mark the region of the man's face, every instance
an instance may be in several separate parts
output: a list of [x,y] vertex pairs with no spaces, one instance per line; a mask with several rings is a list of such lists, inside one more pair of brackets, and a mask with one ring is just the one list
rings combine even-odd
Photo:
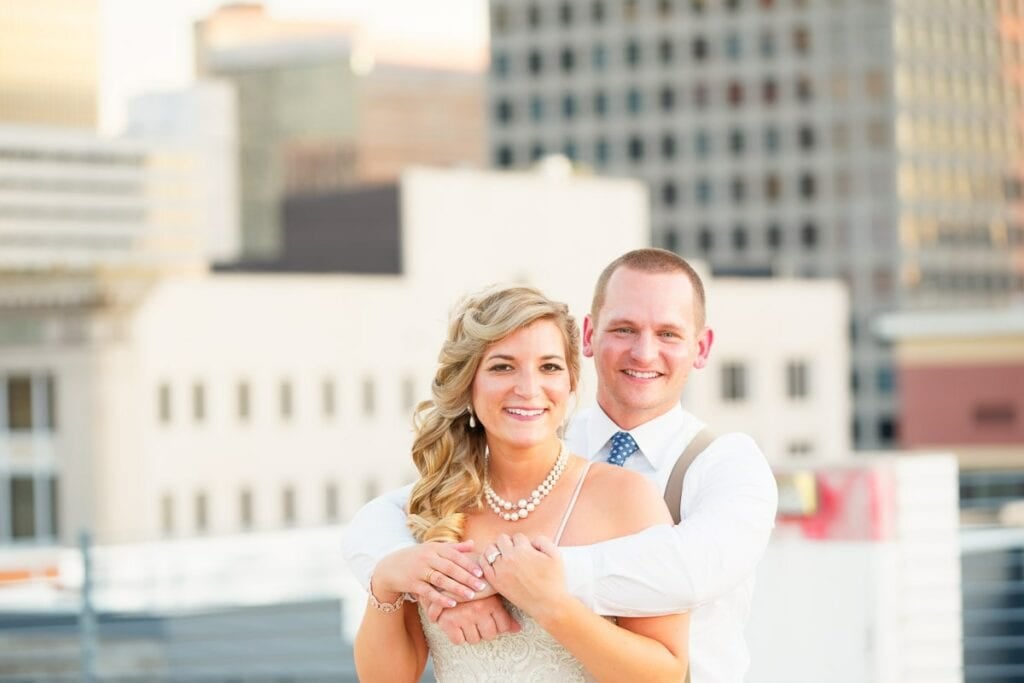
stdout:
[[688,277],[683,272],[647,273],[620,266],[608,281],[603,304],[595,320],[588,315],[584,322],[583,354],[594,359],[598,376],[598,402],[613,421],[624,429],[631,429],[665,413],[679,402],[684,385],[691,369],[704,367],[713,337],[711,329],[697,326],[694,292]]

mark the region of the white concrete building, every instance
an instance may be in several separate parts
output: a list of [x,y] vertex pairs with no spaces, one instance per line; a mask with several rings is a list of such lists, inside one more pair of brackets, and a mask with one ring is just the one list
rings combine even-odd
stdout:
[[831,280],[712,278],[707,282],[708,322],[715,334],[708,367],[691,374],[683,405],[706,419],[715,431],[746,431],[753,436],[773,465],[806,462],[835,462],[847,459],[852,447],[847,421],[852,402],[848,384],[849,344],[844,332],[849,313],[848,294],[840,282]]
[[[0,291],[0,369],[8,411],[0,411],[0,473],[32,489],[5,507],[34,513],[0,511],[0,543],[71,538],[81,525],[93,528],[99,543],[140,541],[161,537],[316,525],[344,520],[372,495],[412,480],[410,408],[427,396],[449,309],[460,295],[495,281],[527,282],[568,303],[580,317],[587,310],[597,274],[612,258],[646,242],[647,195],[638,181],[576,177],[555,165],[534,174],[416,169],[406,173],[399,188],[401,275],[198,273],[163,277],[145,289],[122,289],[116,280],[100,281],[55,305]],[[710,282],[710,318],[719,333],[716,349],[725,363],[749,363],[749,401],[716,399],[719,369],[713,364],[685,401],[718,428],[746,428],[763,440],[770,459],[784,459],[798,441],[807,455],[836,459],[848,451],[844,431],[845,296],[835,283],[763,283],[764,294],[754,292],[750,283]],[[798,363],[808,390],[790,400],[784,382],[789,361]],[[580,396],[589,403],[595,389],[589,361]],[[51,478],[60,501],[55,510],[46,494]],[[814,334],[801,330],[808,317],[816,321]]]

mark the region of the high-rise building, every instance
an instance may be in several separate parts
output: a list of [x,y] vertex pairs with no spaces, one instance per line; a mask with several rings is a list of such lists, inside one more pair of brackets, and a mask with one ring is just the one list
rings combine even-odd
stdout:
[[238,89],[240,194],[243,255],[249,259],[272,259],[280,255],[283,201],[288,196],[331,191],[369,183],[395,182],[402,167],[412,164],[448,165],[484,163],[484,77],[478,72],[389,64],[386,55],[372,55],[355,27],[336,23],[284,21],[269,17],[260,4],[240,4],[219,9],[195,26],[197,71],[200,75],[218,77],[232,82]]
[[899,426],[891,344],[870,334],[870,320],[880,312],[905,308],[1003,305],[1024,292],[1022,85],[1024,7],[1018,2],[934,2],[930,0],[567,0],[557,3],[493,0],[490,8],[492,55],[489,77],[489,154],[497,167],[520,167],[548,153],[561,153],[604,174],[636,176],[651,187],[653,242],[688,256],[706,259],[717,274],[841,277],[851,290],[852,391],[855,399],[850,431],[861,448],[894,445]]
[[0,124],[21,124],[50,125],[95,128],[98,116],[99,0],[0,0]]

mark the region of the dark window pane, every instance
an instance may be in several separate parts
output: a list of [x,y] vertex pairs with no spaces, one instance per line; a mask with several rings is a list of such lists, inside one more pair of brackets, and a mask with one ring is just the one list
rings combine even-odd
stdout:
[[52,538],[57,539],[60,535],[60,511],[61,509],[59,496],[60,488],[56,475],[49,478],[50,518],[51,525],[50,534]]
[[698,244],[700,249],[705,252],[710,252],[713,247],[713,234],[710,228],[705,226],[701,228],[698,234]]
[[12,535],[14,539],[23,539],[32,538],[36,536],[35,521],[35,494],[33,478],[26,476],[12,476],[10,480],[10,514]]
[[543,58],[541,53],[536,50],[532,50],[528,56],[528,69],[531,74],[538,75],[543,71]]
[[563,26],[570,26],[573,21],[573,6],[567,2],[563,2],[560,7],[559,16],[560,21]]
[[8,427],[9,431],[27,431],[33,428],[32,412],[32,387],[31,376],[12,376],[7,379]]
[[744,97],[744,90],[743,86],[740,82],[734,81],[728,85],[727,96],[728,101],[731,106],[736,107],[742,105]]
[[540,26],[541,20],[541,10],[539,6],[535,4],[531,4],[527,10],[527,19],[529,26],[535,28]]
[[673,110],[675,105],[675,92],[673,88],[669,86],[665,86],[659,90],[659,103],[662,110],[667,112]]
[[636,161],[641,161],[644,156],[644,144],[643,139],[637,136],[634,136],[629,139],[628,146],[628,154],[631,160]]
[[52,375],[48,375],[45,379],[47,411],[46,418],[47,422],[46,426],[49,431],[55,431],[57,427],[57,408],[56,381]]
[[560,64],[563,72],[567,73],[572,72],[575,66],[575,54],[573,50],[569,48],[564,48],[560,54]]
[[813,149],[815,145],[815,134],[814,129],[810,126],[806,125],[800,127],[798,135],[799,142],[802,149]]
[[663,204],[667,206],[675,206],[677,199],[677,189],[675,183],[668,181],[663,184],[661,192],[662,200]]
[[667,134],[661,138],[661,151],[663,159],[673,159],[676,155],[676,141],[673,135]]
[[512,166],[514,162],[513,150],[507,145],[501,145],[496,151],[495,158],[497,166],[504,168],[508,168]]
[[746,229],[742,226],[737,226],[733,229],[732,236],[733,247],[737,251],[744,251],[748,244],[748,238]]
[[812,248],[818,244],[818,231],[816,225],[812,223],[805,223],[801,230],[801,241],[804,247],[808,248]]
[[667,39],[663,39],[659,42],[658,51],[659,60],[664,64],[668,64],[672,62],[674,57],[674,46],[671,40]]
[[706,39],[698,36],[699,37],[694,38],[691,44],[691,50],[694,60],[698,61],[702,61],[708,57],[708,44]]
[[626,44],[625,51],[625,62],[631,67],[635,67],[639,65],[641,61],[641,49],[639,43],[635,41],[631,41]]

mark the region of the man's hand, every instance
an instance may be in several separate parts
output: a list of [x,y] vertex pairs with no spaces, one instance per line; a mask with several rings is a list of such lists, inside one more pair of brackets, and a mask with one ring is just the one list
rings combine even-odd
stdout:
[[493,558],[493,562],[484,565],[484,577],[500,594],[539,621],[542,614],[549,612],[557,612],[567,599],[572,599],[566,588],[563,568],[559,551],[552,541],[541,535],[532,541],[523,534],[518,533],[511,537],[505,534],[499,535],[493,544],[484,553],[485,558]]
[[436,603],[453,608],[458,600],[471,600],[476,597],[478,592],[487,588],[487,584],[481,579],[482,571],[472,555],[473,541],[454,543],[427,542],[396,551],[381,559],[374,569],[373,578],[374,587],[386,592],[409,593],[428,603]]
[[518,633],[521,629],[520,624],[510,615],[497,595],[487,597],[460,604],[455,607],[442,610],[432,605],[428,610],[428,618],[438,623],[453,644],[474,643],[492,640],[502,633]]

